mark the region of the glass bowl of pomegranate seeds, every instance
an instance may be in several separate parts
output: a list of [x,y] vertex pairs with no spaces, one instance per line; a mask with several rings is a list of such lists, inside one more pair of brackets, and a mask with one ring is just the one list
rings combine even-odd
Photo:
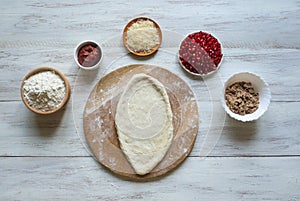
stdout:
[[179,52],[179,62],[183,69],[189,73],[198,76],[205,76],[213,73],[217,71],[219,67],[223,57],[221,44],[218,39],[209,33],[201,31],[192,33],[184,38],[180,45]]

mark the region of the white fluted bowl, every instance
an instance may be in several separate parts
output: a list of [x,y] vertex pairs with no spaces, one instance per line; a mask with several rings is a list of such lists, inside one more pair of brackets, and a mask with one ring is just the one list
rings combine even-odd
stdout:
[[[245,122],[256,120],[262,116],[267,110],[270,103],[271,97],[271,93],[268,84],[259,76],[253,73],[247,72],[241,72],[233,75],[225,82],[224,87],[222,91],[222,95],[221,99],[222,105],[225,110],[229,116],[235,119],[240,121]],[[254,89],[254,91],[259,93],[259,106],[257,110],[251,114],[241,115],[232,112],[226,104],[225,95],[225,91],[227,87],[236,82],[242,82],[240,81],[251,82]]]

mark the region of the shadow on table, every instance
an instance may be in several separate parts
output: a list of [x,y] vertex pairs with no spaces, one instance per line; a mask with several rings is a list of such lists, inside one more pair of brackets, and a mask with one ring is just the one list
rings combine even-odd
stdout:
[[245,122],[238,121],[234,119],[227,116],[226,117],[225,124],[227,136],[230,136],[233,140],[241,142],[245,141],[244,142],[255,139],[256,138],[256,134],[258,130],[258,126],[257,121]]
[[65,113],[66,108],[63,108],[63,109],[53,114],[45,115],[31,114],[33,115],[32,120],[33,122],[31,123],[34,127],[36,131],[36,132],[33,133],[36,135],[42,137],[50,138],[54,136],[58,128],[63,126],[62,124],[62,120]]

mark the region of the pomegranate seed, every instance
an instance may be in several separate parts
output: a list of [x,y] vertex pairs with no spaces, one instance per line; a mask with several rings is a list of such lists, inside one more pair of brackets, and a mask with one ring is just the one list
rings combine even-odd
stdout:
[[221,45],[215,37],[208,33],[200,31],[195,33],[189,34],[181,43],[179,51],[179,57],[180,61],[185,68],[191,72],[198,74],[207,74],[217,69],[220,62],[223,56],[221,49]]

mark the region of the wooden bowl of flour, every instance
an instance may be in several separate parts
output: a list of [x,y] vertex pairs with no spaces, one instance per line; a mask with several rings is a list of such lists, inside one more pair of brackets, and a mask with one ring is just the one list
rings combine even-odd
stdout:
[[[138,17],[128,22],[123,31],[123,41],[124,45],[128,50],[130,52],[135,55],[140,56],[148,56],[156,52],[159,48],[161,44],[162,40],[162,32],[160,27],[153,19],[145,17]],[[147,39],[152,38],[156,38],[156,42],[151,45],[150,45],[153,41]],[[151,32],[153,34],[150,29],[155,30],[156,30],[156,34],[151,36]],[[144,28],[148,26],[149,30]],[[131,30],[135,27],[137,27],[133,30]],[[147,24],[142,24],[145,23]],[[138,47],[133,47],[136,46]]]
[[52,114],[62,109],[67,103],[70,97],[71,90],[69,82],[64,74],[52,67],[39,67],[32,70],[26,75],[22,81],[21,88],[21,96],[22,100],[27,108],[33,112],[39,114],[43,115]]

